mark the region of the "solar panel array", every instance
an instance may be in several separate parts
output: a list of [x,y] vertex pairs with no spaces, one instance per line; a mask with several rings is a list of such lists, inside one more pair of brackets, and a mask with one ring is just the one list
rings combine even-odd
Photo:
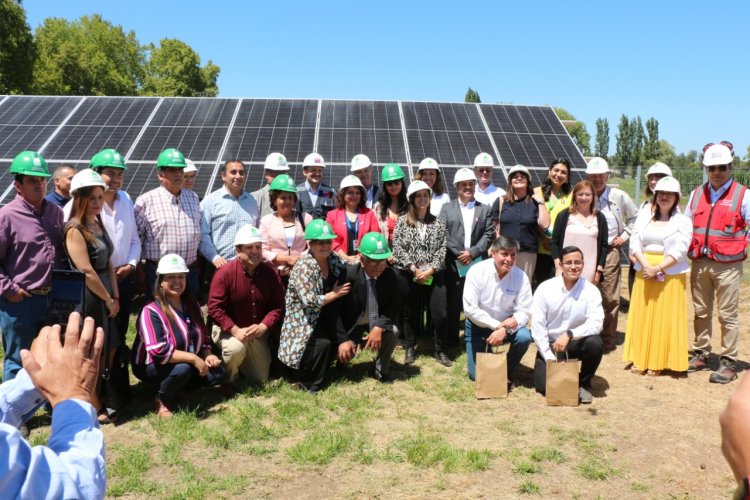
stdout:
[[212,98],[4,96],[0,96],[0,203],[6,202],[12,190],[12,178],[6,173],[12,158],[22,150],[38,150],[53,168],[63,162],[83,169],[92,155],[104,148],[116,148],[125,156],[128,167],[124,187],[134,198],[159,184],[154,170],[156,157],[166,147],[176,147],[197,164],[199,172],[195,189],[201,198],[220,185],[219,167],[227,160],[237,158],[249,166],[246,189],[252,192],[263,185],[262,165],[267,155],[275,151],[284,153],[290,164],[290,174],[299,182],[304,181],[301,165],[306,154],[316,151],[325,158],[327,165],[324,182],[336,187],[348,172],[350,159],[359,152],[368,155],[376,166],[375,180],[383,164],[394,162],[400,164],[412,179],[422,158],[433,157],[441,166],[451,198],[456,195],[451,182],[456,169],[471,164],[476,154],[483,151],[491,154],[499,164],[493,175],[495,184],[505,188],[508,168],[519,163],[530,168],[535,186],[544,179],[549,163],[557,157],[569,158],[577,180],[585,166],[584,159],[551,107],[458,103],[349,100]]

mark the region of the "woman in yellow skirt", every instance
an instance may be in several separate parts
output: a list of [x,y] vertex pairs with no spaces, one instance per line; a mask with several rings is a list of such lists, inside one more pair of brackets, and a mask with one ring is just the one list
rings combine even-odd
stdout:
[[635,267],[637,272],[632,294],[624,347],[624,361],[632,363],[631,370],[636,373],[657,376],[665,370],[673,372],[686,372],[688,367],[688,354],[686,274],[689,268],[687,256],[688,247],[692,234],[692,222],[678,211],[680,184],[675,178],[668,176],[659,180],[654,189],[654,195],[651,202],[652,217],[639,217],[630,240],[630,253],[636,260]]

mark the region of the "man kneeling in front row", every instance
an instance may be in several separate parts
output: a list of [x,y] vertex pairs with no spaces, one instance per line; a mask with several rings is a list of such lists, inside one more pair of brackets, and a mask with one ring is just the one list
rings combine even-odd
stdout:
[[581,403],[587,404],[592,402],[591,383],[602,357],[603,347],[601,334],[604,316],[600,291],[596,287],[581,277],[583,266],[583,253],[578,247],[569,246],[562,249],[560,257],[562,268],[562,275],[546,281],[539,285],[533,297],[532,316],[532,334],[538,349],[535,365],[534,377],[536,390],[543,395],[546,393],[546,365],[548,361],[565,360],[565,351],[570,359],[581,359],[581,368],[579,379],[579,396]]

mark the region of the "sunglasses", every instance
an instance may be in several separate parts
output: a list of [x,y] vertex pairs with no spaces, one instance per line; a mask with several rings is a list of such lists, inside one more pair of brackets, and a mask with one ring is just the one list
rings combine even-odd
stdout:
[[492,172],[492,168],[488,167],[478,167],[477,166],[476,171],[480,173]]
[[[721,141],[719,144],[724,146],[728,148],[732,153],[733,151],[733,145],[731,142],[727,141]],[[707,152],[708,147],[709,148],[717,143],[707,143],[703,148],[703,153]]]
[[706,167],[709,172],[713,172],[717,169],[721,172],[726,172],[729,166],[725,165],[717,165],[715,166],[708,166]]

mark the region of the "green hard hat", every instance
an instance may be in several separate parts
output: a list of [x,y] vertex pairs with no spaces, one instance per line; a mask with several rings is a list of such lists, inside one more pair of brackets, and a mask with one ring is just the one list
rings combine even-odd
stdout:
[[306,226],[304,240],[331,240],[337,237],[336,236],[330,224],[321,219],[315,219]]
[[363,236],[358,249],[361,254],[368,258],[375,260],[381,260],[389,258],[392,253],[388,246],[387,241],[381,232],[370,232]]
[[385,182],[403,179],[404,178],[404,174],[401,168],[398,164],[394,163],[389,163],[384,166],[381,175],[381,181]]
[[289,175],[285,174],[278,174],[272,181],[269,188],[271,190],[285,191],[297,194],[297,189],[295,184],[293,180]]
[[124,162],[123,156],[115,149],[108,148],[97,153],[91,158],[89,167],[93,169],[108,167],[123,169],[123,170],[127,168]]
[[37,151],[23,151],[16,156],[11,164],[9,173],[43,177],[51,177],[45,160]]
[[156,166],[159,168],[169,167],[176,168],[186,168],[187,165],[183,154],[175,148],[168,148],[162,151],[158,157]]

